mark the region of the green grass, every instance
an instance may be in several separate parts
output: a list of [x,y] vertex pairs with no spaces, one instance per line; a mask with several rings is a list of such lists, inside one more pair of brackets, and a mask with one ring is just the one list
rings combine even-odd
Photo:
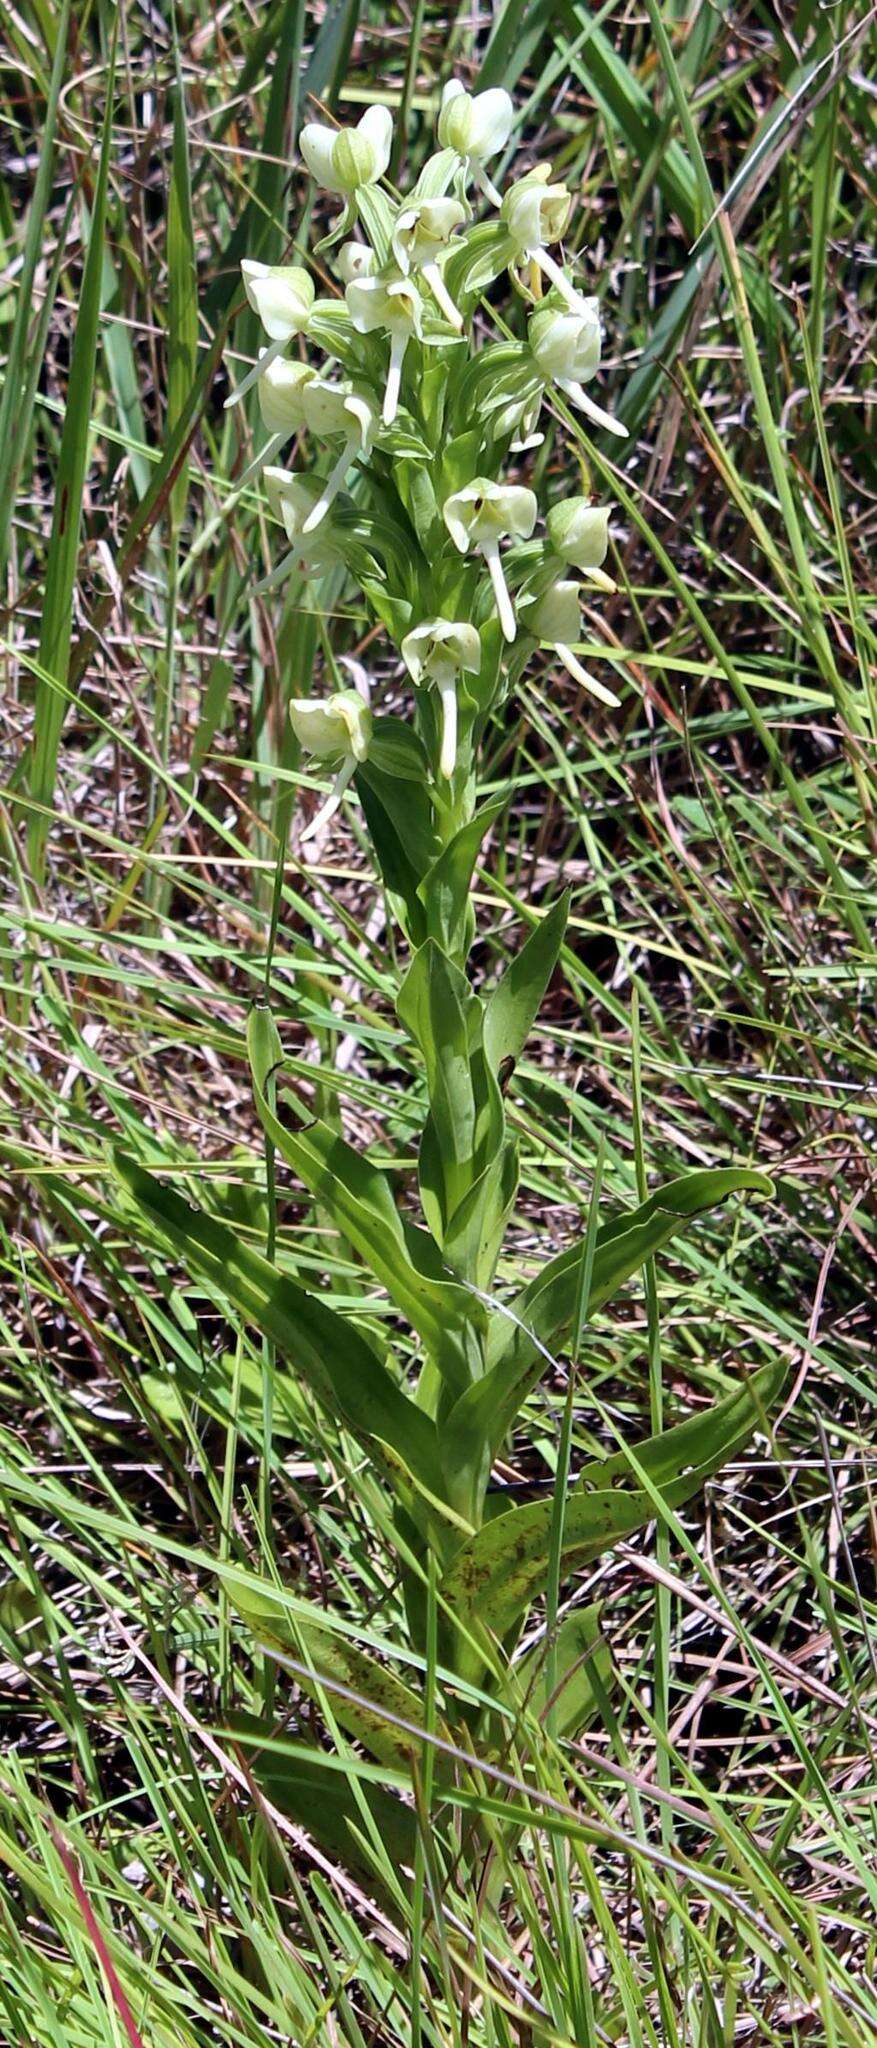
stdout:
[[[0,2040],[65,2048],[265,2043],[507,2048],[518,2041],[730,2048],[736,2041],[871,2044],[877,2036],[874,1495],[875,711],[872,108],[866,85],[875,34],[865,8],[682,12],[509,2],[476,45],[469,11],[296,4],[123,13],[100,1],[73,21],[46,0],[4,20],[0,476],[16,503],[0,534],[5,569],[2,834],[0,1662]],[[281,1370],[266,1436],[262,1339],[144,1242],[106,1160],[117,1139],[236,1227],[372,1332],[390,1322],[353,1255],[279,1167],[274,1215],[246,1056],[246,1012],[266,977],[288,1064],[350,1136],[404,1179],[413,1165],[423,1086],[393,1012],[392,944],[355,806],[326,844],[301,850],[291,804],[315,801],[291,751],[284,701],[362,643],[362,615],[345,599],[320,620],[252,587],[273,561],[258,489],[233,496],[258,432],[252,404],[225,415],[223,357],[251,359],[257,335],[239,294],[239,256],[300,250],[309,188],[292,155],[293,108],[407,107],[409,164],[426,155],[440,82],[452,69],[514,90],[529,146],[579,187],[583,275],[604,293],[609,370],[599,395],[636,429],[630,448],[589,443],[560,411],[537,458],[614,497],[616,598],[594,602],[586,652],[624,698],[616,715],[583,701],[563,671],[534,664],[490,737],[485,793],[515,791],[476,880],[480,965],[488,980],[533,912],[573,888],[564,958],[508,1095],[523,1151],[525,1207],[500,1278],[530,1272],[586,1225],[602,1145],[602,1215],[689,1166],[755,1163],[774,1175],[777,1197],[707,1218],[596,1320],[537,1388],[497,1480],[530,1490],[705,1403],[741,1369],[789,1359],[782,1416],[672,1524],[545,1588],[549,1615],[600,1603],[611,1661],[578,1744],[538,1714],[499,1652],[492,1687],[506,1746],[436,1772],[451,1683],[408,1647],[382,1484],[355,1444]],[[350,1734],[338,1679],[313,1687],[301,1630],[316,1607],[342,1644],[374,1648],[427,1706],[418,1759],[373,1764]],[[322,1849],[283,1810],[293,1733],[355,1790],[359,1824]],[[282,1587],[286,1649],[256,1646],[235,1605],[267,1577]],[[407,1877],[384,1818],[387,1787],[405,1792],[416,1842]],[[242,1719],[269,1707],[277,1733],[256,1759]],[[402,689],[378,638],[364,652],[391,701]]]

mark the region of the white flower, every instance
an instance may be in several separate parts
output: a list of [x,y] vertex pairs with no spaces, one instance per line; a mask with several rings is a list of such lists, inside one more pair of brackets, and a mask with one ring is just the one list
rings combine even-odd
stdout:
[[311,838],[337,812],[345,791],[359,765],[366,760],[371,745],[373,722],[368,699],[368,683],[364,671],[360,671],[361,689],[336,692],[326,699],[312,698],[293,699],[289,708],[293,730],[303,750],[328,763],[338,762],[338,769],[332,791],[302,836],[302,843]]
[[500,196],[484,171],[485,162],[505,147],[514,123],[514,106],[509,94],[500,88],[492,88],[473,96],[467,93],[459,80],[453,79],[444,86],[436,133],[443,148],[454,149],[474,175],[493,204],[500,205]]
[[534,263],[552,283],[571,310],[581,312],[589,303],[574,287],[562,268],[549,254],[546,244],[560,241],[568,223],[573,199],[563,183],[552,184],[550,166],[543,164],[536,167],[509,189],[502,201],[502,217],[515,247],[516,261]]
[[500,484],[482,476],[448,498],[443,507],[443,518],[453,541],[462,554],[476,548],[484,558],[491,580],[503,634],[510,643],[516,636],[515,615],[505,580],[499,549],[500,539],[506,537],[526,539],[532,534],[538,511],[536,495],[526,487]]
[[422,303],[416,287],[408,278],[386,279],[378,277],[365,277],[351,280],[346,287],[345,297],[354,327],[361,333],[383,331],[390,335],[390,359],[382,411],[384,424],[389,426],[395,418],[398,406],[403,360],[410,338],[422,333]]
[[621,438],[627,438],[627,429],[593,401],[583,388],[584,383],[596,374],[600,358],[601,334],[598,301],[594,298],[580,298],[574,310],[560,311],[546,304],[533,312],[529,322],[529,342],[538,367],[581,410],[596,423]]
[[550,585],[547,591],[526,610],[526,626],[540,641],[552,647],[567,670],[589,693],[605,704],[615,708],[621,701],[614,693],[593,678],[584,668],[572,650],[572,644],[580,638],[580,585],[574,581],[559,579]]
[[402,207],[397,217],[392,238],[393,255],[401,273],[417,271],[422,274],[445,317],[458,332],[462,329],[463,319],[445,287],[439,266],[439,258],[449,250],[452,237],[465,221],[466,213],[459,201],[447,197],[417,201]]
[[393,134],[392,118],[387,107],[373,106],[368,108],[356,126],[336,129],[321,123],[307,123],[300,133],[300,146],[306,165],[319,184],[331,192],[349,196],[360,186],[377,182],[386,172],[390,160]]
[[302,411],[306,428],[317,438],[330,439],[343,436],[344,445],[306,522],[305,531],[310,532],[319,525],[342,486],[346,474],[356,456],[369,454],[378,422],[376,412],[368,394],[349,385],[339,384],[314,376],[302,390]]
[[282,523],[290,546],[289,551],[256,589],[261,591],[276,585],[295,565],[302,573],[310,569],[321,573],[339,561],[339,552],[332,539],[331,522],[317,533],[309,528],[308,521],[320,494],[319,480],[310,476],[297,476],[281,467],[266,467],[262,475],[272,515]]
[[478,632],[471,624],[437,618],[426,621],[405,636],[401,649],[404,662],[416,685],[425,680],[436,684],[442,705],[442,733],[440,772],[448,781],[452,778],[456,763],[457,741],[457,682],[461,673],[479,674],[481,665],[481,644]]
[[270,340],[286,342],[305,330],[315,298],[315,286],[308,272],[299,266],[273,266],[251,259],[244,259],[241,264],[242,277],[248,302],[259,318]]
[[303,400],[304,389],[314,380],[315,372],[311,367],[299,361],[269,360],[269,351],[262,358],[258,386],[258,397],[263,420],[272,436],[287,439],[303,430],[306,424]]
[[306,329],[315,298],[315,287],[308,273],[298,266],[270,266],[252,259],[244,259],[240,265],[247,300],[261,321],[272,346],[260,352],[258,360],[226,399],[225,410],[238,404],[258,378],[262,377],[272,362],[281,355],[291,339]]
[[560,240],[568,223],[572,206],[571,194],[563,183],[552,184],[550,165],[540,164],[510,187],[502,200],[502,218],[520,256],[525,257],[540,250],[546,245]]
[[561,561],[587,574],[590,580],[602,588],[613,591],[616,587],[612,579],[603,573],[602,566],[608,549],[609,529],[609,511],[607,507],[591,506],[584,497],[575,497],[552,507],[547,514],[547,526],[550,545]]
[[351,240],[344,243],[337,252],[335,259],[335,267],[344,285],[356,279],[373,275],[377,267],[377,258],[374,251],[365,243],[359,243]]
[[527,338],[537,363],[544,375],[559,383],[584,382],[595,376],[600,361],[601,333],[598,299],[592,297],[581,299],[576,310],[560,310],[549,304],[543,304],[531,313]]

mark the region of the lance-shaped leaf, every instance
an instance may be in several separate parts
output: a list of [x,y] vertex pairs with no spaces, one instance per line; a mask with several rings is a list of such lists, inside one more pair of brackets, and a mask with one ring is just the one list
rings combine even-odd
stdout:
[[484,807],[454,835],[427,873],[417,890],[425,908],[427,934],[455,960],[464,959],[471,943],[473,924],[469,895],[473,875],[484,838],[505,808],[505,798]]
[[[269,1591],[230,1583],[229,1598],[258,1643],[274,1651],[307,1695],[318,1702],[322,1680],[336,1721],[378,1761],[408,1772],[412,1758],[423,1751],[416,1732],[424,1726],[423,1698],[394,1671],[347,1634],[310,1615],[306,1616],[281,1604]],[[435,1732],[448,1741],[448,1729],[438,1722]]]
[[[318,1753],[285,1739],[277,1742],[272,1724],[265,1724],[252,1716],[234,1715],[230,1731],[239,1739],[248,1770],[277,1809],[308,1832],[316,1843],[349,1870],[367,1878],[371,1886],[381,1881],[363,1844],[363,1817],[346,1772]],[[380,1784],[368,1782],[364,1771],[359,1791],[373,1818],[390,1861],[397,1870],[414,1863],[417,1826],[415,1810]]]
[[598,1689],[607,1687],[611,1680],[612,1662],[610,1651],[600,1631],[600,1604],[594,1604],[574,1610],[565,1617],[558,1631],[555,1649],[555,1681],[553,1693],[549,1696],[546,1685],[546,1645],[543,1639],[513,1665],[513,1674],[521,1697],[531,1714],[541,1718],[550,1704],[554,1709],[555,1731],[560,1738],[575,1736],[598,1711]]
[[[446,1461],[470,1464],[489,1454],[481,1475],[486,1478],[490,1462],[529,1392],[544,1370],[547,1355],[562,1345],[574,1316],[582,1247],[576,1243],[555,1258],[507,1306],[494,1313],[489,1331],[486,1376],[464,1393],[443,1424],[443,1445]],[[587,1312],[591,1315],[615,1294],[621,1285],[693,1219],[737,1192],[773,1193],[773,1182],[754,1169],[717,1169],[694,1172],[666,1184],[638,1208],[615,1219],[598,1232]]]
[[[457,1553],[442,1580],[442,1600],[468,1624],[477,1619],[501,1639],[512,1629],[544,1588],[554,1507],[550,1498],[511,1510],[483,1526]],[[784,1360],[770,1365],[709,1409],[636,1447],[637,1462],[670,1509],[676,1509],[699,1492],[704,1482],[744,1445],[781,1386],[786,1369]],[[625,1452],[586,1465],[565,1507],[562,1560],[566,1572],[582,1568],[648,1523],[657,1512],[652,1492],[637,1481]]]
[[[489,1207],[501,1187],[504,1199],[506,1180],[503,1176],[496,1190],[485,1174],[501,1150],[506,1130],[501,1093],[485,1059],[483,1045],[483,1006],[462,973],[433,940],[428,940],[413,959],[398,999],[398,1015],[420,1046],[426,1069],[430,1108],[420,1152],[420,1185],[427,1220],[438,1243],[446,1250],[453,1236],[455,1218],[478,1181]],[[472,1217],[466,1219],[466,1241],[481,1243],[491,1232],[496,1217],[486,1211],[471,1240]],[[466,1269],[466,1278],[475,1279],[475,1272]]]
[[[114,1155],[117,1172],[140,1212],[184,1266],[210,1283],[248,1320],[275,1343],[281,1356],[289,1361],[331,1418],[345,1424],[380,1460],[382,1444],[387,1444],[421,1491],[440,1503],[445,1492],[434,1424],[395,1383],[362,1334],[324,1302],[279,1272],[236,1234],[151,1175],[129,1157],[118,1152]],[[420,1499],[405,1503],[422,1519]],[[398,1491],[398,1470],[391,1475]]]
[[558,959],[564,936],[569,908],[569,891],[565,893],[532,931],[518,954],[508,965],[486,1004],[484,1027],[485,1054],[494,1073],[507,1061],[516,1062],[524,1047]]
[[[254,1099],[263,1128],[280,1154],[304,1182],[355,1250],[359,1252],[398,1308],[422,1338],[442,1374],[460,1393],[482,1369],[482,1348],[479,1339],[487,1319],[478,1300],[443,1275],[438,1251],[428,1234],[402,1221],[387,1176],[318,1118],[296,1131],[281,1122],[255,1078]],[[303,1108],[291,1091],[285,1090],[282,1098],[299,1118]]]

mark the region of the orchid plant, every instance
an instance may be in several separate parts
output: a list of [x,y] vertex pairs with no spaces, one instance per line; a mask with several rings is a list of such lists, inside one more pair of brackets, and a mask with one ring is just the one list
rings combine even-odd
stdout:
[[[471,878],[503,799],[478,808],[478,756],[487,725],[540,647],[602,706],[619,702],[577,653],[582,602],[615,586],[606,570],[610,510],[552,480],[547,505],[520,472],[546,404],[573,407],[598,428],[625,433],[587,392],[600,368],[599,306],[560,251],[574,205],[566,186],[539,164],[498,192],[493,171],[514,130],[514,105],[503,90],[470,95],[453,80],[441,99],[438,144],[411,191],[398,199],[384,183],[392,148],[392,120],[379,106],[348,130],[309,123],[300,136],[303,159],[317,182],[342,201],[341,216],[320,246],[337,272],[337,290],[320,297],[306,269],[243,263],[244,291],[266,334],[264,351],[229,403],[255,384],[268,438],[261,460],[268,507],[280,531],[280,555],[258,587],[267,592],[291,577],[293,597],[334,613],[354,591],[393,655],[396,693],[408,691],[408,715],[383,709],[361,664],[351,663],[355,684],[292,700],[289,711],[300,752],[333,776],[331,790],[301,837],[323,833],[344,800],[358,797],[380,877],[410,956],[396,1005],[424,1077],[426,1098],[415,1200],[400,1207],[396,1184],[286,1088],[280,1039],[265,1009],[254,1011],[248,1038],[255,1102],[268,1141],[330,1218],[414,1335],[417,1375],[377,1334],[271,1264],[215,1215],[197,1211],[130,1161],[121,1163],[142,1215],[276,1345],[276,1374],[291,1372],[365,1448],[390,1497],[413,1645],[423,1650],[433,1587],[441,1664],[464,1688],[445,1710],[490,1745],[500,1738],[479,1695],[498,1656],[512,1656],[525,1616],[544,1589],[555,1505],[550,1498],[515,1507],[491,1490],[491,1472],[533,1388],[584,1321],[693,1218],[737,1190],[770,1191],[753,1169],[691,1172],[597,1229],[587,1251],[572,1243],[521,1286],[499,1264],[518,1195],[518,1148],[508,1086],[565,940],[566,898],[539,918],[489,994],[467,968],[474,930]],[[749,1435],[777,1383],[773,1370],[641,1446],[594,1461],[579,1475],[562,1512],[561,1560],[568,1573],[690,1495]],[[297,1619],[292,1638],[306,1690],[313,1670],[339,1682],[332,1709],[380,1759],[387,1754],[386,1704],[411,1727],[423,1718],[419,1697],[378,1663]],[[584,1719],[581,1614],[553,1645],[563,1693],[562,1730]],[[504,270],[522,304],[521,336],[490,338],[485,295]],[[278,1645],[291,1624],[267,1593],[233,1597],[261,1640]],[[536,1699],[542,1648],[517,1667],[523,1695]],[[319,1828],[311,1778],[302,1780],[302,1818]],[[275,466],[274,454],[295,440],[294,467]]]

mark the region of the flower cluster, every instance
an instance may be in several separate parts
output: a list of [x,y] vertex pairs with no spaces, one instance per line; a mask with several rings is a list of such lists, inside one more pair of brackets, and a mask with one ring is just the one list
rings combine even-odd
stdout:
[[[334,791],[309,830],[330,815],[358,770],[392,810],[386,787],[393,776],[428,787],[433,853],[473,813],[473,755],[490,711],[538,644],[551,648],[581,686],[611,706],[618,698],[584,669],[576,653],[584,584],[612,590],[603,566],[608,546],[608,511],[571,496],[549,507],[541,536],[539,500],[505,465],[541,440],[538,420],[547,395],[615,434],[626,432],[585,389],[599,371],[601,335],[598,301],[582,292],[559,248],[570,221],[573,197],[543,164],[499,192],[488,167],[507,149],[514,123],[513,102],[502,89],[470,95],[454,80],[445,88],[438,120],[438,145],[410,193],[396,201],[383,185],[393,149],[389,110],[371,106],[354,128],[307,124],[299,137],[305,165],[320,185],[343,201],[340,217],[323,243],[339,281],[335,293],[320,298],[308,270],[247,260],[242,265],[245,292],[266,336],[258,361],[226,402],[233,406],[255,382],[268,439],[260,457],[270,510],[284,530],[289,547],[260,589],[292,573],[305,581],[334,578],[333,596],[354,578],[374,616],[393,639],[415,691],[415,726],[400,734],[401,720],[373,716],[364,679],[324,700],[295,700],[289,709],[300,746],[336,770]],[[526,305],[526,338],[490,340],[472,329],[488,288],[505,269]],[[281,447],[303,439],[327,458],[303,473],[273,466]],[[475,213],[479,194],[494,212],[485,219]]]

